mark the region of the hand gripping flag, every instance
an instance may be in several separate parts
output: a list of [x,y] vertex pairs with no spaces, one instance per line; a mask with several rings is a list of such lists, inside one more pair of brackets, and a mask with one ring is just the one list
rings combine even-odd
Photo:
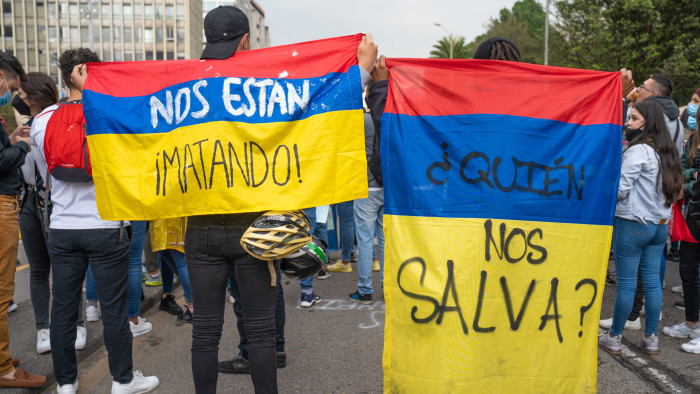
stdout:
[[361,34],[236,53],[227,60],[189,60],[103,63],[89,64],[84,94],[84,105],[98,209],[102,218],[108,220],[169,218],[197,215],[311,207],[361,198],[367,195],[366,159],[364,145],[362,90],[356,56]]
[[596,381],[598,324],[613,223],[621,158],[621,91],[619,74],[496,61],[468,60],[464,61],[389,59],[389,92],[381,130],[381,152],[385,191],[385,216],[386,256],[384,288],[387,306],[384,356],[385,392],[596,392]]

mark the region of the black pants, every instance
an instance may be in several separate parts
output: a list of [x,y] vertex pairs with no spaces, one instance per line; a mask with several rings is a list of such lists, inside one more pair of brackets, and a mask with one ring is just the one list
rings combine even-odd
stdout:
[[[700,244],[682,241],[679,252],[680,259],[679,268],[682,283],[685,306],[685,311],[686,321],[693,322],[698,322],[700,310],[700,286],[699,282]],[[687,217],[686,222],[691,233],[696,240],[700,240],[700,231],[694,218]]]
[[120,229],[59,230],[51,229],[49,233],[49,251],[51,258],[53,281],[53,299],[51,311],[50,338],[54,370],[57,382],[62,385],[74,383],[77,377],[77,369],[75,349],[76,329],[79,313],[79,306],[82,296],[82,286],[89,263],[95,278],[102,313],[104,340],[108,355],[109,368],[114,381],[121,383],[129,383],[132,379],[132,335],[127,316],[127,283],[129,264],[130,242],[130,226],[127,235],[119,241]]
[[196,393],[215,393],[218,379],[218,349],[224,320],[226,285],[229,269],[234,269],[241,298],[249,347],[250,373],[256,393],[277,393],[277,383],[275,325],[275,310],[278,294],[277,286],[270,286],[271,278],[267,263],[252,257],[240,246],[240,237],[259,214],[243,214],[239,215],[209,215],[189,218],[185,242],[185,251],[194,305],[192,351],[192,369]]

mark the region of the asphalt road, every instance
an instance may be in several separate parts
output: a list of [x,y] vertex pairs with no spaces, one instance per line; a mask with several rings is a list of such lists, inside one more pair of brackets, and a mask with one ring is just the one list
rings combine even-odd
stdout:
[[[375,304],[368,306],[352,303],[345,298],[357,287],[356,263],[353,273],[333,273],[328,280],[315,280],[315,292],[323,297],[322,302],[310,308],[299,308],[300,289],[297,281],[283,280],[286,309],[287,368],[278,369],[278,385],[282,393],[380,393],[383,389],[381,364],[384,322],[384,303],[379,291],[375,293]],[[660,336],[661,355],[652,356],[645,355],[637,345],[641,331],[626,331],[623,335],[623,356],[612,356],[602,351],[598,352],[598,393],[700,393],[700,377],[697,373],[700,356],[683,352],[679,347],[684,340]],[[146,300],[142,305],[142,314],[155,326],[151,333],[135,338],[133,347],[134,368],[159,377],[161,382],[158,393],[194,393],[190,362],[191,325],[177,323],[175,317],[154,307],[161,288],[145,288]],[[18,293],[16,297],[21,307],[10,315],[11,345],[13,356],[22,358],[22,366],[34,373],[51,374],[51,354],[40,355],[35,352],[35,333],[30,301]],[[79,353],[80,389],[82,393],[107,393],[112,386],[101,336],[101,322],[88,323],[88,347]],[[677,262],[668,261],[661,326],[679,323],[684,317],[683,312],[671,307],[680,297],[669,290],[680,283]],[[229,358],[237,352],[238,335],[235,326],[235,318],[229,303],[226,310],[226,320],[220,348],[220,359]],[[249,375],[231,375],[219,374],[218,393],[253,393]],[[601,315],[605,318],[612,316],[615,286],[606,286]],[[16,274],[17,289],[28,288],[28,270],[24,269]],[[181,305],[185,303],[179,287],[175,292]],[[9,393],[25,393],[31,390],[3,390]],[[55,385],[42,388],[46,392],[55,392]],[[378,274],[374,273],[375,292],[378,285]]]

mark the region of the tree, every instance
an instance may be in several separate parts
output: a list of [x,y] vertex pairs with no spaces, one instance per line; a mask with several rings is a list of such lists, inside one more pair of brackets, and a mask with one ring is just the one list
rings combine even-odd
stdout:
[[675,87],[672,97],[679,103],[685,103],[700,84],[700,1],[694,0],[561,0],[556,2],[557,18],[554,28],[562,37],[559,47],[554,48],[564,59],[564,63],[575,67],[608,71],[615,71],[625,67],[633,70],[636,82],[640,83],[654,73],[664,74],[673,80]]
[[465,38],[462,36],[449,35],[442,38],[433,46],[434,49],[430,52],[431,58],[440,58],[465,59],[473,57],[474,51],[469,51],[465,44]]

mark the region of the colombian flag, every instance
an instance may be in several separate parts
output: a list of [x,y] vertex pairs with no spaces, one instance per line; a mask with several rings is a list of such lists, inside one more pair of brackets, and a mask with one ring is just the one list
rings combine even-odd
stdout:
[[90,154],[99,213],[105,220],[152,219],[197,215],[311,207],[367,197],[362,91],[356,56],[362,34],[236,53],[230,59],[100,63],[88,65],[88,77],[83,94]]
[[499,61],[394,59],[386,61],[390,71],[388,100],[382,120],[381,149],[385,191],[385,218],[386,256],[384,289],[387,306],[384,356],[385,392],[596,392],[596,381],[598,324],[613,223],[621,157],[621,90],[619,74]]

